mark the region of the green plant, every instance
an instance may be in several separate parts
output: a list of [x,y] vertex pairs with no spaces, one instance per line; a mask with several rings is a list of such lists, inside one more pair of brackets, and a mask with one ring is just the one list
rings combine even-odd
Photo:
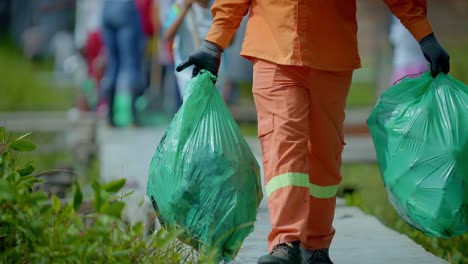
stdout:
[[[117,195],[125,184],[125,178],[102,185],[95,180],[92,185],[94,196],[90,199],[86,199],[76,181],[73,186],[73,194],[69,200],[61,200],[55,196],[48,197],[46,193],[34,190],[34,185],[40,181],[34,173],[35,169],[32,162],[18,164],[18,153],[31,151],[35,150],[35,145],[25,139],[28,135],[13,139],[5,134],[4,129],[0,127],[0,194],[0,263],[182,263],[195,263],[195,253],[176,239],[182,232],[177,229],[161,229],[148,235],[142,221],[132,225],[127,222],[122,214],[125,204],[122,199],[126,194]],[[201,263],[211,263],[209,255],[198,258]]]
[[351,85],[348,97],[347,98],[347,107],[351,108],[356,107],[367,107],[372,106],[375,102],[375,96],[376,90],[375,85],[371,82],[353,82]]

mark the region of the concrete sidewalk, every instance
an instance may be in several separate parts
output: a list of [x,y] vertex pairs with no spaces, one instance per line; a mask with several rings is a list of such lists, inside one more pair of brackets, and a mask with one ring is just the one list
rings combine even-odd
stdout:
[[[399,263],[412,264],[437,264],[446,262],[429,253],[405,236],[397,233],[381,224],[376,218],[363,214],[358,208],[345,206],[340,200],[335,213],[334,225],[337,231],[331,250],[331,256],[336,264],[391,264]],[[149,165],[157,145],[164,133],[164,129],[127,129],[117,130],[104,126],[98,126],[97,136],[101,166],[101,176],[104,182],[123,177],[128,179],[127,190],[132,190],[136,192],[128,202],[127,213],[132,221],[143,220],[152,209],[146,196],[146,185]],[[267,206],[265,200],[261,204],[254,232],[246,239],[240,252],[234,263],[256,263],[258,257],[266,253],[266,238],[270,229]],[[369,137],[348,137],[343,159],[346,163],[366,159],[370,161],[375,160],[373,146]],[[259,141],[255,138],[249,138],[248,142],[257,158],[260,159]],[[140,201],[144,201],[143,206],[139,207]]]
[[[334,225],[336,232],[330,251],[331,258],[335,264],[395,264],[399,263],[410,264],[432,264],[447,263],[447,262],[429,253],[404,235],[398,233],[382,225],[376,218],[363,214],[357,207],[347,207],[341,201],[341,205],[337,206],[335,214]],[[266,238],[270,229],[267,209],[261,208],[258,213],[256,226],[254,231],[244,242],[240,252],[234,263],[242,264],[247,263],[252,264],[256,263],[260,255],[267,254],[266,245]]]

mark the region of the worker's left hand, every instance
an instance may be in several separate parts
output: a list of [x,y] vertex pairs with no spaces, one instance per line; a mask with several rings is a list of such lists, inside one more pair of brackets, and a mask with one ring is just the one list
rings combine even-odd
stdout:
[[210,71],[213,75],[217,76],[220,64],[221,57],[223,49],[217,45],[211,42],[205,41],[203,45],[197,50],[193,53],[183,62],[177,66],[176,71],[180,72],[186,68],[193,65],[195,66],[192,74],[192,78],[196,76],[200,70],[204,69]]
[[420,46],[425,58],[430,62],[431,68],[431,74],[434,79],[438,74],[441,71],[446,74],[450,71],[449,56],[445,50],[439,43],[433,33],[430,34],[419,41]]

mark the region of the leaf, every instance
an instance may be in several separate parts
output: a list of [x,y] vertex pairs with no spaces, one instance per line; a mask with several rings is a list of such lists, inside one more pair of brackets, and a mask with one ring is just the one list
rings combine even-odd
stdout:
[[25,134],[17,139],[16,138],[17,142],[19,140],[21,140],[32,134],[30,131],[29,133]]
[[11,159],[11,155],[10,152],[4,152],[1,156],[2,158],[0,162],[3,165],[1,166],[5,166],[5,164],[8,164]]
[[2,144],[5,140],[5,131],[4,127],[0,127],[0,142],[2,142]]
[[30,228],[29,226],[24,226],[17,224],[15,227],[21,232],[23,236],[24,236],[30,241],[34,241],[36,238],[34,234]]
[[78,211],[80,209],[82,202],[83,198],[83,194],[82,193],[79,185],[75,178],[73,186],[74,191],[73,202],[73,207],[75,211]]
[[56,214],[60,211],[61,205],[60,199],[57,196],[53,195],[51,199],[52,207],[53,210]]
[[33,165],[32,166],[32,162],[28,162],[25,166],[25,167],[17,171],[19,174],[19,175],[23,177],[23,176],[27,176],[33,173],[35,169]]
[[10,179],[11,179],[15,182],[19,181],[21,177],[20,176],[18,172],[15,171],[10,174]]
[[1,196],[0,197],[0,201],[4,201],[13,200],[16,198],[16,193],[15,191],[16,189],[12,187],[8,181],[3,179],[0,179],[0,192]]
[[126,182],[126,179],[124,178],[122,179],[116,180],[108,183],[102,186],[102,190],[103,189],[108,192],[113,193],[117,192],[123,188]]
[[132,254],[133,253],[131,249],[126,249],[124,250],[114,251],[112,254],[112,256],[116,258],[128,256]]
[[134,194],[136,192],[132,190],[132,191],[129,192],[124,194],[122,197],[122,198],[126,198]]
[[144,201],[143,197],[138,203],[138,207],[141,207],[143,205]]
[[156,239],[154,245],[153,245],[155,248],[164,249],[169,246],[171,242],[172,242],[179,236],[183,234],[183,230],[181,229],[179,229],[171,228],[166,230],[164,229],[159,229],[159,230],[156,234]]
[[43,216],[45,219],[50,217],[49,214],[50,216],[49,212],[51,208],[47,206],[41,206],[39,210],[39,212],[42,218]]
[[132,227],[132,231],[138,235],[142,234],[143,232],[143,224],[142,222],[138,222]]
[[20,177],[19,182],[17,185],[17,189],[20,190],[22,190],[27,189],[25,190],[29,192],[29,191],[32,187],[34,184],[44,181],[41,179],[39,179],[33,176],[29,175],[29,176]]
[[44,201],[48,199],[48,197],[46,193],[41,191],[38,192],[36,191],[27,196],[27,199],[24,201],[35,202]]
[[17,151],[25,152],[32,151],[36,149],[36,146],[32,143],[28,141],[24,140],[16,140],[9,144],[10,149]]
[[104,214],[115,217],[120,218],[122,211],[125,205],[125,203],[121,202],[116,202],[112,203],[106,202],[102,207],[101,213],[102,212]]
[[101,188],[100,184],[96,181],[95,180],[92,184],[92,187],[94,191],[94,195],[93,208],[96,212],[100,212],[100,211],[102,204],[103,196],[102,198]]
[[70,205],[72,204],[69,204],[62,209],[62,214],[65,219],[69,219],[73,217],[75,215],[75,211],[74,211],[72,206]]
[[10,230],[9,226],[0,226],[0,238],[5,237],[7,237],[9,232],[9,228]]

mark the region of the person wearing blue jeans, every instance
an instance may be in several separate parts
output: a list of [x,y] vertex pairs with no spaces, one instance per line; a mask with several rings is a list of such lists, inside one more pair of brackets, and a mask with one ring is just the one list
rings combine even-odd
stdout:
[[132,123],[138,124],[135,102],[136,98],[142,94],[144,84],[141,53],[143,46],[143,32],[140,17],[134,0],[104,0],[102,8],[102,26],[104,43],[107,49],[107,61],[106,70],[102,82],[102,87],[109,104],[108,119],[111,126],[126,126]]

